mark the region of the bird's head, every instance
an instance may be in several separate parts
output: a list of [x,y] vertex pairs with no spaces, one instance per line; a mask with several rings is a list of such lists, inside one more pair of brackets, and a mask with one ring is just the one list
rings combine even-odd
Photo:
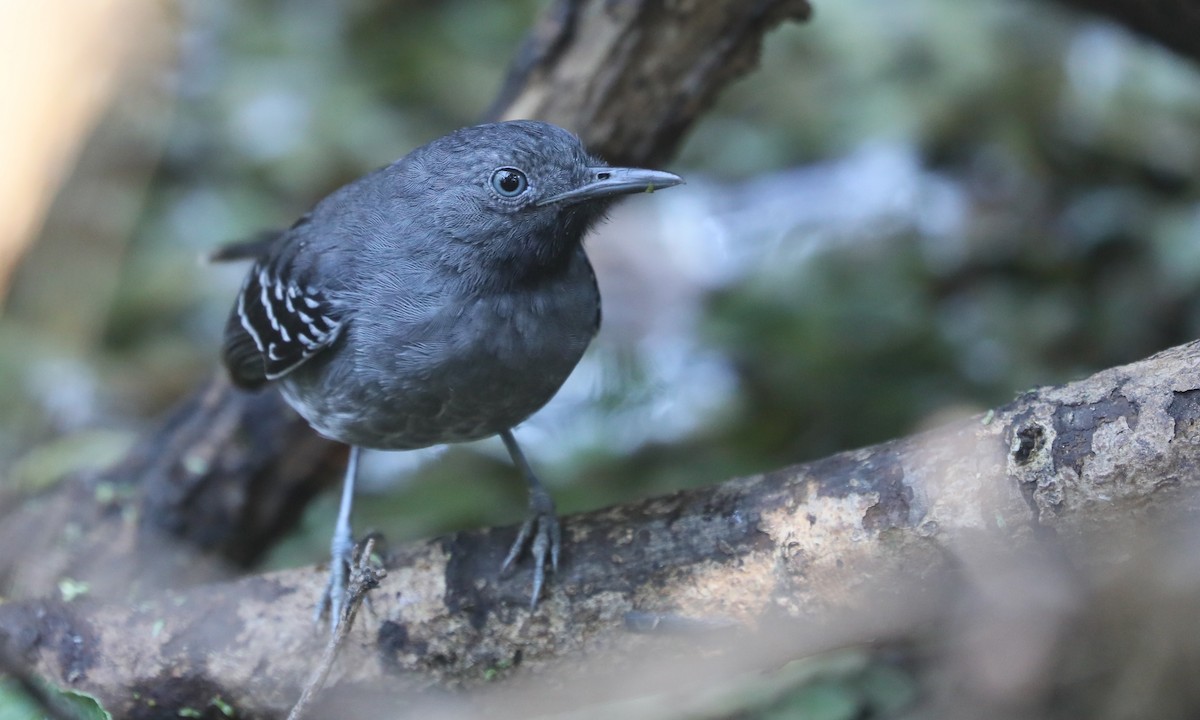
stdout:
[[587,152],[576,135],[556,126],[538,121],[511,121],[464,128],[439,139],[414,152],[412,157],[434,198],[431,220],[456,243],[468,249],[473,261],[514,278],[528,273],[532,277],[562,267],[578,247],[586,231],[623,195],[671,187],[684,182],[678,175],[654,170],[612,167]]

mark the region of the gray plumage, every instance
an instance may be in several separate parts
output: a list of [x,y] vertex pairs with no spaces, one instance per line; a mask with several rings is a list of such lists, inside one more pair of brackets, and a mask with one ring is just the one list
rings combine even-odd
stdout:
[[[672,186],[683,181],[665,172],[608,167],[587,153],[575,135],[545,122],[517,121],[464,128],[415,150],[398,161],[337,190],[285,232],[257,239],[256,259],[244,282],[226,329],[223,358],[235,383],[251,389],[276,380],[286,400],[321,434],[359,448],[398,450],[502,435],[519,467],[524,463],[509,430],[547,403],[572,371],[600,325],[600,300],[595,278],[580,241],[620,194]],[[536,512],[553,516],[553,505],[526,467]],[[547,547],[536,560],[535,603]],[[557,524],[548,547],[557,560]],[[522,545],[532,531],[524,527]]]

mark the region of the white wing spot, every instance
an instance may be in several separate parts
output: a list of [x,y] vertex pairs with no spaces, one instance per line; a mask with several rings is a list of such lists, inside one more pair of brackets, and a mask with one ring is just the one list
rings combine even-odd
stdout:
[[269,290],[270,282],[265,270],[259,274],[259,281],[261,289],[260,300],[269,321],[273,329],[278,331],[280,326],[278,321],[274,314],[269,295]]
[[238,295],[237,313],[242,326],[251,337],[260,353],[263,349],[263,343],[260,336],[247,317],[245,311],[245,302],[246,294],[252,275],[247,275],[242,288]]

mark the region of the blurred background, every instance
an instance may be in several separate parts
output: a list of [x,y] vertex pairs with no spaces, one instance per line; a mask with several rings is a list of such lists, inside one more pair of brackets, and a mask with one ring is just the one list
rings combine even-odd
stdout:
[[[1200,86],[1195,67],[1101,20],[1022,0],[843,0],[817,4],[811,24],[785,26],[769,37],[759,71],[727,91],[666,168],[687,177],[686,187],[627,201],[587,243],[605,295],[605,326],[594,347],[558,397],[516,433],[566,513],[795,463],[916,431],[951,417],[1005,402],[1022,390],[1137,359],[1200,335]],[[199,259],[220,244],[291,222],[329,191],[443,133],[476,121],[489,105],[520,39],[545,2],[358,0],[340,3],[236,0],[55,0],[0,7],[2,176],[0,186],[0,471],[9,488],[41,488],[70,472],[110,462],[216,367],[221,330],[245,267],[204,265]],[[496,441],[418,453],[370,453],[355,527],[383,530],[394,541],[462,527],[515,522],[524,514],[525,492]],[[337,502],[330,492],[268,563],[293,564],[323,560]]]

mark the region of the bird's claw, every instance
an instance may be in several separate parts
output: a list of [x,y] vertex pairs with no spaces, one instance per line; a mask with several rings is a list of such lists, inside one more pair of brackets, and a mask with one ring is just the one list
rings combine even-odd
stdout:
[[349,569],[355,545],[351,537],[342,537],[336,533],[331,545],[331,561],[329,575],[325,589],[314,610],[314,623],[319,623],[328,611],[330,632],[335,632],[342,616],[349,576]]
[[561,529],[556,513],[554,502],[548,493],[540,489],[532,492],[530,498],[531,515],[523,523],[501,566],[501,573],[507,572],[527,547],[534,563],[533,574],[533,583],[530,601],[530,609],[536,608],[545,580],[547,559],[553,572],[558,570],[561,544]]

